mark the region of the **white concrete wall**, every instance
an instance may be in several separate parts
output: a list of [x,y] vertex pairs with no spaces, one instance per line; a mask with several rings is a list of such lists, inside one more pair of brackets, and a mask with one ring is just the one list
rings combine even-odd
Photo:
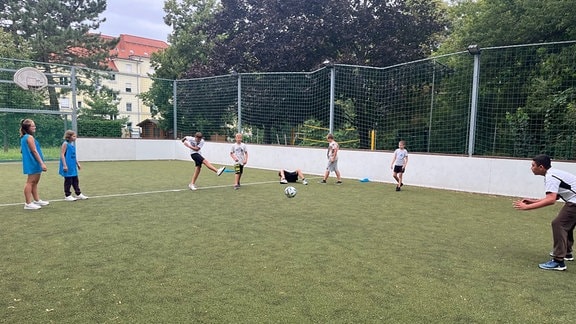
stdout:
[[[521,197],[540,197],[544,195],[543,178],[532,174],[530,170],[531,159],[520,160],[436,155],[410,153],[408,166],[403,180],[407,186],[418,186],[479,193]],[[189,150],[178,140],[108,139],[79,138],[77,152],[79,161],[135,160],[190,160]],[[307,148],[248,144],[249,160],[247,167],[272,170],[301,168],[305,174],[320,175],[324,173],[326,161],[326,148]],[[339,168],[344,179],[357,179],[368,178],[372,181],[378,182],[393,183],[390,167],[392,152],[340,150]],[[232,143],[207,142],[203,149],[203,156],[215,164],[233,165],[229,154]],[[576,163],[562,162],[553,162],[553,166],[576,174]]]

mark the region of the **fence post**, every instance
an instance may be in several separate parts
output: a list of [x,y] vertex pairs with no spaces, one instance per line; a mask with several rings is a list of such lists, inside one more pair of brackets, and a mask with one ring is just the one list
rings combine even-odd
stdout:
[[173,83],[173,119],[174,139],[178,139],[177,126],[177,80],[174,80]]
[[480,58],[481,50],[478,45],[469,45],[468,48],[468,52],[474,56],[474,67],[472,85],[471,105],[470,110],[470,126],[469,133],[468,154],[470,158],[474,153],[475,140],[476,122],[477,113],[478,95],[479,84],[480,62]]
[[431,134],[432,130],[433,116],[434,105],[435,93],[435,88],[436,68],[436,64],[437,64],[436,60],[433,60],[433,72],[432,76],[431,95],[430,105],[429,122],[428,128],[427,147],[427,152],[430,152]]
[[76,73],[76,68],[73,66],[71,66],[71,93],[72,107],[71,122],[72,130],[77,133],[78,133],[77,116],[78,115],[77,108],[77,97],[76,99],[77,94]]
[[238,125],[238,133],[242,133],[242,115],[241,111],[242,106],[241,101],[242,103],[241,92],[241,75],[238,73],[234,71],[233,73],[237,78],[237,105]]
[[335,90],[335,68],[333,63],[329,62],[328,61],[327,65],[330,69],[330,111],[329,132],[333,134],[334,132],[334,120]]

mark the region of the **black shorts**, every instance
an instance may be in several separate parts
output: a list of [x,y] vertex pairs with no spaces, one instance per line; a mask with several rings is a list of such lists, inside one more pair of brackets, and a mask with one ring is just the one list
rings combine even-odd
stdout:
[[404,170],[403,166],[401,166],[395,165],[393,170],[395,174],[396,173],[404,173]]
[[288,182],[294,183],[297,182],[298,178],[298,173],[296,172],[291,172],[284,170],[285,180]]
[[193,153],[192,152],[191,157],[197,167],[201,167],[203,163],[204,159],[202,155],[198,153]]

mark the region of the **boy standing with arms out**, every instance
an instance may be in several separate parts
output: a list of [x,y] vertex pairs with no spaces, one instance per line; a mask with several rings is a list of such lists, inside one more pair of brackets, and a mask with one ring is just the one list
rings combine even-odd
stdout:
[[234,162],[235,178],[234,189],[236,190],[240,188],[240,180],[243,173],[243,169],[245,164],[247,164],[248,160],[248,153],[246,145],[242,141],[244,136],[240,133],[235,134],[235,143],[231,146],[230,156]]
[[336,184],[342,184],[341,177],[338,167],[338,155],[339,147],[338,143],[334,139],[333,134],[328,134],[326,138],[328,142],[328,149],[327,154],[328,162],[324,176],[320,183],[325,184],[329,176],[330,172],[335,172],[337,179]]
[[401,140],[398,144],[398,148],[394,151],[394,155],[393,159],[391,163],[391,168],[393,171],[393,177],[397,182],[396,191],[401,191],[401,187],[403,186],[403,174],[408,163],[408,153],[405,147],[405,141]]
[[190,149],[191,157],[195,163],[195,171],[192,178],[191,182],[189,185],[189,189],[194,191],[198,189],[195,184],[201,170],[202,165],[205,165],[219,176],[222,174],[226,167],[221,167],[220,169],[216,169],[210,162],[201,155],[201,150],[205,142],[203,136],[201,132],[197,132],[194,137],[188,136],[182,139],[183,144]]
[[551,167],[551,159],[546,155],[542,154],[534,157],[530,167],[534,175],[540,175],[545,177],[544,181],[546,194],[545,198],[537,199],[523,199],[514,202],[513,207],[520,210],[526,210],[535,209],[555,204],[557,199],[561,199],[566,202],[555,219],[551,222],[553,238],[553,250],[551,254],[552,260],[545,263],[539,264],[539,268],[546,270],[566,270],[565,260],[573,260],[572,251],[572,246],[574,242],[573,235],[573,230],[576,225],[576,175],[560,170]]

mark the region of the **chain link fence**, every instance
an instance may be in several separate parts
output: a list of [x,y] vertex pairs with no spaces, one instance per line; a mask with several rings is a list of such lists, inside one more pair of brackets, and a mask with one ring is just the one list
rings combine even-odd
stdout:
[[[0,59],[0,119],[4,148],[18,147],[18,123],[21,118],[35,118],[43,145],[59,145],[64,130],[75,127],[80,137],[118,137],[175,138],[201,131],[209,139],[221,141],[231,139],[236,132],[243,132],[248,143],[311,146],[323,146],[325,135],[330,131],[344,148],[375,150],[393,150],[399,140],[405,140],[410,152],[419,152],[478,156],[527,157],[546,152],[556,159],[571,160],[576,159],[576,41],[475,49],[384,68],[333,64],[329,63],[318,70],[305,73],[237,73],[215,77],[185,80],[162,80],[140,75],[88,70],[74,67]],[[12,80],[17,69],[33,66],[47,75],[49,85],[43,91],[21,90]],[[107,90],[112,90],[115,95],[106,97]]]

